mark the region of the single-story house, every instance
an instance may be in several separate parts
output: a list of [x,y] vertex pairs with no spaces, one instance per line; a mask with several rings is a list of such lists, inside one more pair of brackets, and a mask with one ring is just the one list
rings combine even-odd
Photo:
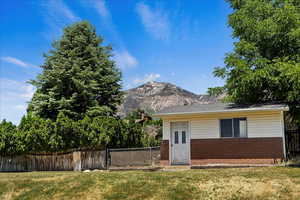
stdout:
[[286,155],[285,148],[284,125],[284,112],[289,110],[288,106],[280,104],[249,105],[245,106],[227,103],[217,103],[213,104],[207,104],[180,106],[167,108],[153,115],[163,120],[163,138],[161,144],[161,165],[174,165],[181,164],[194,165],[217,164],[274,164],[283,160]]

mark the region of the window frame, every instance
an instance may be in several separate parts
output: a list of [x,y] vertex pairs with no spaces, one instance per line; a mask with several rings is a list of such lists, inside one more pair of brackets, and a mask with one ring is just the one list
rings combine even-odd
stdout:
[[[181,131],[181,144],[186,144],[187,142],[187,136],[186,131]],[[182,136],[184,135],[184,137]],[[184,140],[182,139],[184,138]],[[183,133],[184,133],[184,134],[183,134]]]
[[[230,138],[228,139],[237,138],[248,138],[248,121],[247,117],[234,117],[232,118],[219,118],[219,138],[223,139]],[[246,136],[244,137],[238,136],[240,137],[235,137],[234,134],[234,119],[245,119],[246,123]],[[222,137],[221,126],[221,120],[228,120],[230,119],[232,122],[232,136],[230,137]]]
[[[174,131],[174,144],[179,144],[179,131]],[[176,138],[176,136],[177,136],[177,137]],[[176,139],[177,139],[177,140],[176,141]]]

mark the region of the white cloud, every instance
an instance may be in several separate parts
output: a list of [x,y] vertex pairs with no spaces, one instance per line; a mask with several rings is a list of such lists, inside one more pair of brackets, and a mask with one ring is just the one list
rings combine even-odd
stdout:
[[136,10],[139,15],[144,26],[147,32],[149,32],[155,39],[164,40],[168,40],[170,36],[170,32],[171,26],[170,22],[169,17],[166,11],[163,10],[158,8],[152,8],[144,3],[141,2],[136,5]]
[[94,9],[98,14],[99,15],[104,26],[109,32],[111,37],[117,45],[125,49],[120,35],[119,34],[113,22],[111,13],[110,12],[106,5],[106,2],[103,0],[83,0],[79,1],[85,6],[88,6],[89,9]]
[[21,97],[25,98],[26,99],[31,99],[33,95],[35,90],[33,86],[31,85],[24,85],[23,88],[23,93],[21,93]]
[[6,56],[8,57],[1,57],[0,59],[5,62],[10,63],[23,67],[36,67],[36,66],[29,63],[27,63],[19,59],[12,57]]
[[31,84],[24,82],[12,80],[10,79],[0,78],[0,88],[1,94],[0,96],[1,100],[8,101],[15,99],[21,99],[25,101],[29,101],[32,97],[34,93],[35,89]]
[[106,6],[105,1],[103,0],[100,0],[92,2],[94,3],[94,6],[100,15],[102,17],[107,18],[105,17],[110,17],[110,13]]
[[27,106],[26,104],[18,104],[20,105],[16,105],[15,107],[17,110],[24,111],[26,110]]
[[81,18],[75,15],[71,9],[65,4],[63,0],[50,0],[48,1],[44,1],[40,4],[42,8],[41,12],[44,18],[45,23],[49,26],[50,32],[47,30],[44,34],[47,38],[52,40],[62,33],[62,29],[68,24],[76,22],[81,20]]
[[47,9],[47,16],[53,18],[54,21],[58,22],[62,22],[65,20],[67,20],[67,22],[75,22],[81,20],[80,17],[76,16],[70,8],[65,4],[63,0],[53,0],[49,1],[46,1],[48,2],[42,5]]
[[78,21],[81,19],[73,13],[66,5],[67,4],[64,4],[63,0],[54,0],[50,2],[55,2],[53,3],[54,9],[57,9],[57,12],[64,16],[66,18],[73,22]]
[[118,52],[119,51],[115,52],[114,58],[116,62],[118,67],[123,68],[121,69],[136,67],[134,66],[138,65],[138,63],[137,59],[131,55],[128,51],[124,51]]
[[2,119],[6,119],[15,123],[15,124],[19,123],[20,120],[22,116],[26,113],[27,103],[32,97],[35,90],[35,88],[31,85],[27,83],[19,81],[17,81],[9,79],[0,78],[0,120]]
[[113,41],[116,45],[117,50],[115,52],[114,58],[117,64],[117,66],[121,68],[121,69],[130,68],[134,67],[138,65],[138,60],[131,54],[129,52],[126,47],[123,43],[122,39],[118,31],[113,22],[111,13],[108,8],[105,0],[83,0],[80,2],[84,4],[83,5],[91,7],[95,9],[95,10],[99,15],[106,29],[108,30]]
[[135,85],[142,84],[149,82],[152,82],[156,80],[162,76],[160,74],[150,73],[152,74],[147,74],[142,78],[138,78],[133,81],[133,82]]

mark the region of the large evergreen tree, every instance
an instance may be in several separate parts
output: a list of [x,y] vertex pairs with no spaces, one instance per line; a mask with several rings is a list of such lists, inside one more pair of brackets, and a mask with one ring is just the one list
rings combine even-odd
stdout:
[[226,55],[225,62],[226,66],[223,68],[216,68],[214,72],[215,75],[226,79],[225,87],[229,96],[229,100],[239,103],[253,103],[276,102],[282,102],[287,103],[290,107],[293,118],[299,121],[300,107],[300,0],[228,0],[234,12],[229,17],[229,24],[233,30],[233,37],[239,40],[234,45],[234,51]]
[[45,57],[45,62],[42,68],[43,70],[36,80],[30,81],[37,89],[29,105],[28,111],[44,118],[55,120],[60,112],[74,120],[82,119],[87,114],[90,116],[97,116],[105,114],[113,114],[116,110],[121,101],[122,95],[120,82],[121,78],[121,73],[116,67],[114,61],[111,60],[111,47],[102,45],[103,39],[97,35],[94,27],[87,22],[83,21],[74,24],[64,29],[64,33],[61,39],[53,43],[53,48]]

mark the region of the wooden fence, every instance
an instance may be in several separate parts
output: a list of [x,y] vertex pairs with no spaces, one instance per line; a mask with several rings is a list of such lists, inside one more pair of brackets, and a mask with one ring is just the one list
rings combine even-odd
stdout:
[[111,167],[142,166],[159,165],[160,155],[160,147],[146,147],[144,148],[126,148],[118,149],[96,150],[77,150],[61,153],[54,153],[32,154],[13,156],[0,156],[0,172],[14,172],[37,171],[82,171],[88,169],[107,169]]
[[33,154],[14,156],[0,156],[0,172],[10,172],[15,171],[13,172],[24,171],[73,171],[71,170],[79,171],[87,169],[106,169],[106,150],[85,150],[83,151],[74,151],[63,153],[38,154]]

